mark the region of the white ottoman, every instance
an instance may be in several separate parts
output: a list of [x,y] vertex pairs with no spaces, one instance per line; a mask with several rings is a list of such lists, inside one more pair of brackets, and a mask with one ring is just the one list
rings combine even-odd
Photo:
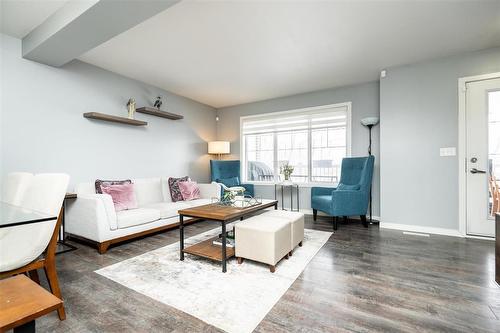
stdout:
[[300,212],[287,211],[283,210],[267,210],[260,215],[288,220],[291,225],[291,249],[289,254],[292,255],[293,250],[297,245],[301,247],[304,237],[304,214]]
[[274,272],[276,264],[284,257],[288,259],[290,248],[291,226],[288,220],[260,215],[256,215],[249,218],[235,225],[235,254],[238,259],[238,263],[241,264],[244,258],[268,264],[271,272]]

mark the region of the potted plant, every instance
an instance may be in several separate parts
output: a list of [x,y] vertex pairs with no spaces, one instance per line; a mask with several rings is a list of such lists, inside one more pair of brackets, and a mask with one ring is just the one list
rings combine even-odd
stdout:
[[294,167],[289,164],[289,162],[286,162],[280,166],[280,174],[283,174],[284,178],[286,183],[291,182],[290,177],[294,170]]

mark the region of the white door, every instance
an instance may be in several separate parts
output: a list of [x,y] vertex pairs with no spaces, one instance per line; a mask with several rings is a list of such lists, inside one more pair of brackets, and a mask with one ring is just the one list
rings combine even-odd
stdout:
[[467,219],[467,235],[494,237],[494,218],[495,212],[500,212],[500,82],[500,78],[466,83],[466,161]]

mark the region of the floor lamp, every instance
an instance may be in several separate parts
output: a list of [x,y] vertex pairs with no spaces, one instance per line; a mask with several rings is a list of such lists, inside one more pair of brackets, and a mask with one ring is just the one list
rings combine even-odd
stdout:
[[226,141],[210,141],[212,142],[208,142],[208,154],[216,155],[219,160],[223,157],[221,156],[230,153],[230,142]]
[[[365,126],[369,129],[369,141],[368,152],[371,157],[372,154],[371,150],[372,146],[372,128],[379,123],[379,118],[377,117],[367,117],[362,119],[361,120],[361,124]],[[372,216],[372,188],[370,185],[370,196],[369,203],[370,223],[373,223]]]

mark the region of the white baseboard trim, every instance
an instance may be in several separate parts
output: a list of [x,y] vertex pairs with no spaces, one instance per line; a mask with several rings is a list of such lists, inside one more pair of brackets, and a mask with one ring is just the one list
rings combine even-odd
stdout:
[[[308,208],[304,208],[306,209],[300,209],[300,213],[301,212],[308,215],[312,215],[313,213],[312,209]],[[373,220],[380,221],[380,218],[381,217],[373,215],[375,216],[372,216]],[[318,216],[328,216],[328,215],[322,212],[318,211]],[[359,216],[353,216],[349,218],[357,219],[361,219],[360,218]],[[368,215],[367,216],[368,218]]]
[[398,224],[394,223],[380,222],[380,228],[398,230],[414,232],[449,236],[458,237],[464,237],[458,230],[442,228],[429,227],[423,226],[414,225]]

